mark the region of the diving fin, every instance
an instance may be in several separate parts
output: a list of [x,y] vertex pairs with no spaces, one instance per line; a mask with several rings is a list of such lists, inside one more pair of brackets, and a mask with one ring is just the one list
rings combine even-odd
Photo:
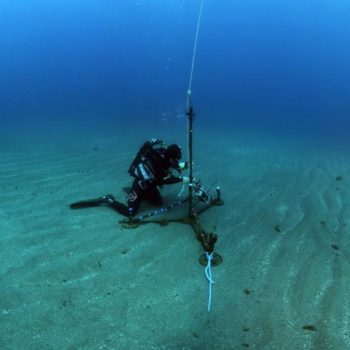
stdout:
[[125,216],[130,216],[130,214],[129,210],[127,206],[115,200],[114,196],[109,194],[98,198],[76,202],[69,205],[70,209],[78,209],[82,208],[95,207],[104,204],[110,207],[119,213]]
[[72,209],[78,209],[83,208],[94,207],[98,206],[102,204],[110,204],[114,202],[114,197],[111,195],[106,195],[101,197],[93,199],[80,201],[78,202],[72,203],[68,206]]

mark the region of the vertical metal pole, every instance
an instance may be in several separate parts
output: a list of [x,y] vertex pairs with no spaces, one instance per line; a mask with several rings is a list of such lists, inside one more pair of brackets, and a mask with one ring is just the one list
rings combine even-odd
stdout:
[[188,139],[189,161],[189,175],[190,179],[189,188],[189,216],[192,217],[193,215],[193,199],[192,195],[193,189],[193,140],[193,118],[195,114],[194,115],[191,99],[189,99],[188,109],[187,113],[188,119]]
[[194,113],[191,99],[192,89],[192,82],[195,62],[196,56],[198,39],[201,20],[204,4],[204,0],[201,0],[200,8],[198,18],[194,45],[193,52],[189,84],[187,92],[187,107],[188,109],[187,114],[189,118],[188,137],[189,160],[190,164],[190,169],[189,200],[189,216],[191,217],[194,215],[193,210],[192,198],[193,186],[193,171],[192,167],[193,163],[192,158],[192,137],[193,129],[192,129]]

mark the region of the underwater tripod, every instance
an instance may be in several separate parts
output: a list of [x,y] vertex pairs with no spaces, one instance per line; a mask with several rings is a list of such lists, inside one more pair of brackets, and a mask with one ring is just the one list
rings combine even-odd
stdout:
[[[215,244],[218,238],[216,234],[207,232],[203,228],[199,219],[199,215],[212,206],[219,206],[224,204],[221,198],[220,188],[216,187],[216,195],[213,199],[202,187],[199,181],[196,181],[193,176],[193,120],[195,115],[192,103],[192,82],[197,49],[198,38],[200,25],[204,4],[204,0],[201,0],[199,13],[197,23],[193,52],[189,84],[187,92],[187,103],[188,129],[188,143],[189,179],[190,177],[188,198],[178,201],[169,206],[138,217],[131,217],[119,221],[124,228],[135,228],[142,224],[155,223],[163,226],[169,223],[180,223],[190,225],[194,230],[197,240],[201,243],[204,253],[198,258],[201,265],[210,267],[210,265],[216,266],[222,263],[222,258],[220,254],[214,252]],[[148,220],[147,219],[156,215],[160,215],[165,213],[171,209],[179,206],[187,202],[189,203],[188,215],[180,219]],[[194,204],[194,197],[205,203],[205,206],[197,211]],[[212,279],[207,276],[210,281]]]
[[[167,207],[136,217],[130,217],[120,221],[121,225],[125,228],[135,228],[143,224],[155,223],[163,226],[172,223],[178,223],[190,225],[195,233],[197,239],[200,243],[204,251],[199,258],[199,262],[202,266],[206,266],[205,270],[205,274],[209,283],[209,293],[208,312],[210,311],[213,279],[212,280],[211,266],[216,266],[222,263],[222,256],[214,251],[218,236],[212,232],[208,232],[204,230],[199,219],[199,215],[212,206],[219,206],[225,204],[221,198],[220,188],[216,186],[216,196],[212,197],[203,189],[199,181],[195,180],[193,176],[193,121],[195,115],[191,99],[192,91],[192,83],[200,24],[205,0],[201,0],[193,51],[192,62],[189,82],[189,86],[187,92],[187,110],[186,114],[188,117],[188,149],[189,173],[188,198],[183,199],[176,202]],[[180,219],[148,219],[154,216],[163,214],[174,208],[189,202],[188,214]],[[200,209],[196,209],[194,202],[195,199],[205,204]]]
[[[212,265],[216,266],[222,263],[222,256],[214,251],[216,241],[217,242],[218,236],[214,233],[210,232],[206,232],[203,228],[199,219],[199,215],[208,209],[213,206],[222,206],[224,203],[221,197],[220,187],[216,187],[216,196],[212,197],[204,190],[199,181],[195,180],[193,177],[193,120],[195,115],[190,98],[189,99],[189,107],[187,112],[188,120],[188,137],[189,159],[189,175],[190,181],[188,186],[189,194],[187,198],[178,201],[168,206],[137,217],[131,217],[119,221],[122,226],[127,229],[136,228],[140,225],[148,224],[152,223],[164,226],[170,223],[178,223],[190,225],[194,231],[197,239],[200,242],[204,252],[199,258],[199,263],[203,266],[207,266],[209,258]],[[154,216],[159,216],[176,207],[183,205],[188,202],[189,204],[188,213],[185,217],[177,219],[148,219]],[[205,204],[201,209],[197,210],[194,205],[194,198]]]

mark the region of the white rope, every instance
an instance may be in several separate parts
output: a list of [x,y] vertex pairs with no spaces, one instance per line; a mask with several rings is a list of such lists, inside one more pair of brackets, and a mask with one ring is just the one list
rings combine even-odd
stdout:
[[190,100],[192,92],[192,84],[194,68],[196,56],[198,39],[200,24],[203,10],[204,4],[204,0],[201,0],[201,2],[199,14],[197,22],[197,26],[196,31],[195,40],[193,52],[191,68],[189,83],[188,89],[187,92],[187,108],[189,108],[190,104]]
[[210,254],[206,252],[206,254],[205,252],[208,261],[207,265],[205,269],[205,274],[209,283],[209,289],[208,308],[208,312],[210,312],[212,296],[212,286],[214,283],[213,279],[212,278],[211,265],[211,261],[213,258],[213,253]]

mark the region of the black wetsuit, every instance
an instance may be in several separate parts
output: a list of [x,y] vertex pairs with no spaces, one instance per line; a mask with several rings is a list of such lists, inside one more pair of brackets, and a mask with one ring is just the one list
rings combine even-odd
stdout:
[[168,159],[166,158],[164,148],[154,150],[150,150],[145,156],[136,157],[129,170],[130,174],[135,177],[132,186],[132,188],[128,196],[128,214],[133,215],[136,213],[142,201],[146,200],[154,205],[160,206],[163,204],[163,200],[157,187],[167,184],[174,184],[182,181],[182,177],[178,177],[171,174],[170,169],[179,169],[178,161],[172,164],[170,164]]
[[157,186],[177,183],[182,181],[182,177],[175,176],[171,174],[171,169],[175,169],[179,170],[179,165],[178,160],[173,159],[169,160],[166,155],[166,149],[161,147],[154,150],[152,142],[146,142],[141,148],[134,160],[129,169],[129,174],[134,177],[131,190],[128,195],[127,206],[119,202],[111,195],[107,195],[96,199],[74,203],[70,205],[72,209],[95,206],[102,204],[108,205],[119,213],[125,216],[131,216],[135,215],[141,204],[145,200],[154,205],[160,206],[164,203]]

